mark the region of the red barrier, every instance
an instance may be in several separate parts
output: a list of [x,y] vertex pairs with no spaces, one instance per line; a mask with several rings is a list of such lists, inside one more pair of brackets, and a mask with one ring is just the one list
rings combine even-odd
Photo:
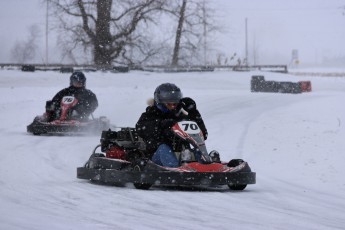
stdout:
[[300,86],[301,92],[310,92],[312,91],[311,82],[309,81],[300,81],[298,82]]

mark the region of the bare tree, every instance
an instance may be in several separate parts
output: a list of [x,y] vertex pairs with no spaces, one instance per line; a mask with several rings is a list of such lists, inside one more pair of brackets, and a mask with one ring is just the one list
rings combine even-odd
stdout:
[[19,63],[25,63],[34,59],[36,55],[36,52],[38,48],[37,44],[37,40],[40,34],[40,30],[38,26],[37,25],[33,25],[29,27],[29,35],[27,40],[25,41],[17,41],[11,51],[11,59],[16,62]]
[[176,31],[175,43],[172,60],[172,66],[176,66],[178,64],[178,60],[180,48],[181,39],[183,26],[185,20],[185,16],[186,10],[187,0],[182,0],[182,4],[178,13],[178,23]]
[[206,39],[208,34],[212,31],[215,32],[220,29],[213,24],[212,13],[213,10],[206,4],[205,0],[201,1],[186,0],[182,0],[181,4],[178,3],[181,0],[177,0],[177,6],[174,7],[170,10],[166,10],[178,19],[175,35],[175,41],[174,45],[171,65],[175,66],[179,64],[179,61],[181,61],[188,65],[194,62],[200,63],[202,58],[205,66],[207,62],[207,52],[208,48]]
[[129,51],[144,52],[149,56],[153,51],[145,49],[141,44],[145,41],[144,36],[135,33],[140,24],[148,24],[154,22],[153,18],[155,13],[160,11],[165,3],[164,0],[92,0],[85,1],[79,0],[72,1],[61,0],[45,0],[50,2],[53,7],[56,18],[57,17],[60,30],[64,37],[59,41],[63,41],[66,53],[70,53],[74,49],[78,49],[81,44],[85,52],[91,48],[93,52],[93,63],[99,66],[106,66],[110,65],[116,60],[121,59],[131,61],[128,55]]

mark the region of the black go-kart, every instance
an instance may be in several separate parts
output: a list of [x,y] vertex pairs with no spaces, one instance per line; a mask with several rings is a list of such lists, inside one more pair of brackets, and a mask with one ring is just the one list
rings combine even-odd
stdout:
[[[244,190],[248,184],[256,184],[256,173],[252,172],[247,162],[240,159],[234,159],[227,162],[221,162],[218,152],[212,151],[208,155],[203,135],[196,122],[192,121],[182,121],[175,124],[171,129],[174,136],[174,142],[179,148],[179,152],[174,152],[179,160],[180,166],[175,168],[160,166],[148,159],[144,142],[137,134],[135,128],[122,128],[118,131],[103,131],[100,141],[83,167],[77,167],[77,178],[82,179],[86,179],[95,182],[118,185],[124,185],[132,182],[137,189],[148,189],[152,186],[192,186],[213,187],[226,185],[233,190]],[[194,152],[198,150],[202,157],[199,162],[195,160]]]
[[[73,116],[73,107],[77,104],[78,100],[72,96],[64,96],[60,104],[60,113],[58,119],[49,119],[49,111],[46,111],[43,115],[35,117],[32,123],[27,126],[27,132],[35,135],[50,134],[52,135],[57,134],[99,134],[103,131],[111,128],[110,121],[104,115],[98,118],[94,118],[91,113],[91,118],[89,117],[80,119],[79,117]],[[47,104],[50,102],[48,100]]]

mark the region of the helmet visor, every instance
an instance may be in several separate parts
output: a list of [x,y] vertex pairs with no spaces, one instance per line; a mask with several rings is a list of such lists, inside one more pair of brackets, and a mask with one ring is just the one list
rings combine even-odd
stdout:
[[160,99],[160,103],[178,103],[182,97],[182,95],[181,91],[169,91],[167,92],[160,92],[159,99]]

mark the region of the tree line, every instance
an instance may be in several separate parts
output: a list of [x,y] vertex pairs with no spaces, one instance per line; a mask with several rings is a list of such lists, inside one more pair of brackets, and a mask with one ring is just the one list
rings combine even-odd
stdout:
[[[206,0],[82,0],[43,0],[49,7],[50,16],[54,19],[53,28],[58,34],[58,45],[63,57],[68,57],[75,64],[82,62],[99,66],[108,66],[116,64],[120,64],[132,66],[146,64],[157,64],[174,66],[183,65],[207,64],[208,51],[212,49],[212,43],[209,34],[216,34],[219,30],[214,19],[214,10],[208,5]],[[17,44],[12,51],[12,56],[18,60],[27,58],[28,54],[24,57],[20,56],[26,48],[30,48],[29,54],[33,55],[35,38],[38,33],[31,29],[29,42]]]

